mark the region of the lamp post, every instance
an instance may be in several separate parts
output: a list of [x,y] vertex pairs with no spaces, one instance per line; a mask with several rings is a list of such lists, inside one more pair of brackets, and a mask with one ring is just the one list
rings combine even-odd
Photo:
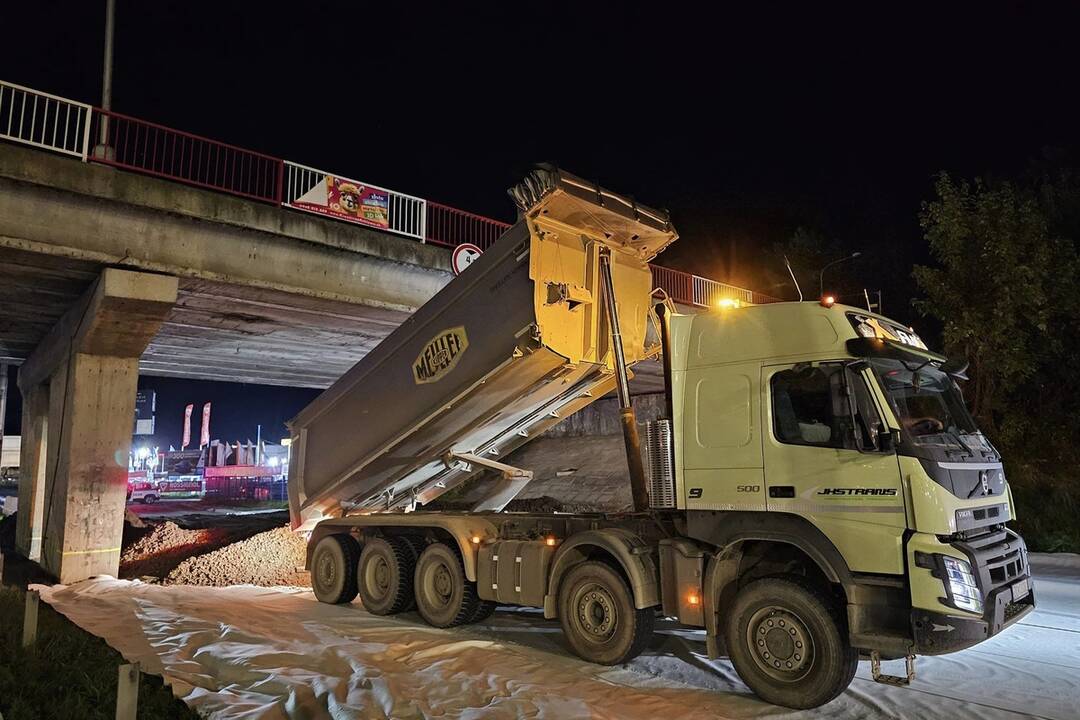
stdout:
[[[101,108],[107,112],[111,110],[112,90],[115,0],[106,0],[106,15]],[[114,155],[113,149],[108,146],[109,118],[107,114],[100,117],[100,122],[98,143],[94,149],[94,157],[111,159]]]
[[823,279],[824,271],[830,267],[845,261],[857,258],[861,256],[861,252],[856,251],[847,256],[840,258],[829,263],[822,267],[819,273],[819,297],[824,294],[823,285]]

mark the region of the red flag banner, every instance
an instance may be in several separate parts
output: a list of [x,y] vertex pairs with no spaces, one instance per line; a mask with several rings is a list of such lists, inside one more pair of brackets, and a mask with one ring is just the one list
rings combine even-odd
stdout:
[[190,404],[185,407],[183,432],[182,445],[181,450],[184,450],[191,443],[191,418],[194,406]]
[[209,445],[210,441],[210,425],[211,403],[208,402],[204,404],[202,411],[202,419],[200,439],[200,449]]

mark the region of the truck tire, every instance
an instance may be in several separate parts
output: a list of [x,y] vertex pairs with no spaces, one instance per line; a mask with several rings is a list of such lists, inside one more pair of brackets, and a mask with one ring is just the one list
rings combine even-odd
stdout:
[[414,591],[417,610],[426,622],[434,627],[445,628],[467,623],[472,619],[480,602],[475,584],[467,580],[460,556],[455,550],[443,543],[432,543],[422,552],[417,562],[414,577]]
[[771,703],[797,709],[815,708],[831,701],[848,687],[857,669],[858,652],[849,645],[847,630],[839,604],[820,588],[797,575],[757,579],[740,590],[732,603],[725,628],[725,640],[731,660],[740,677],[760,698]]
[[412,546],[402,538],[392,537],[373,537],[366,542],[360,555],[357,577],[359,595],[366,611],[376,615],[389,615],[403,611],[413,599],[413,575],[415,568],[415,556]]
[[480,600],[477,604],[476,612],[473,615],[466,623],[469,624],[480,622],[487,619],[493,614],[497,607],[497,602]]
[[349,535],[336,534],[326,536],[319,541],[312,555],[311,566],[311,580],[314,593],[318,601],[330,604],[342,604],[351,602],[356,596],[358,591],[357,581],[358,549],[356,542]]
[[[399,538],[403,540],[410,551],[410,578],[415,578],[415,568],[421,553],[425,549],[426,545],[422,539],[418,537],[409,535],[404,535]],[[402,612],[407,612],[415,609],[416,605],[414,588],[411,586],[410,592],[407,598],[405,606],[402,608]]]
[[603,665],[615,665],[629,661],[641,653],[653,632],[655,617],[655,608],[636,609],[631,592],[622,576],[611,567],[603,562],[590,561],[574,566],[560,581],[558,596],[558,608],[562,629],[574,653],[583,659]]
[[143,503],[148,504],[152,504],[157,501],[157,497],[154,495],[146,495],[143,499]]

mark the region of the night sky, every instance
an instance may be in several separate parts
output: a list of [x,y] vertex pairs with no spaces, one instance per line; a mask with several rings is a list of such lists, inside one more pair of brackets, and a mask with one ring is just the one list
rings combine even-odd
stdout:
[[[1080,10],[1033,3],[871,4],[825,10],[821,4],[754,3],[754,11],[672,4],[501,3],[481,10],[458,3],[293,3],[168,2],[144,3],[118,0],[113,109],[505,220],[514,218],[505,190],[538,161],[551,161],[650,205],[669,208],[682,238],[659,262],[738,284],[753,284],[761,250],[805,225],[864,255],[849,271],[859,285],[885,290],[887,313],[912,323],[910,266],[929,258],[916,221],[920,203],[931,198],[934,174],[1013,176],[1045,157],[1076,159],[1078,126],[1075,36]],[[99,104],[104,5],[104,1],[5,4],[0,78]],[[247,439],[257,422],[278,427],[313,395],[213,384],[176,388],[177,381],[143,380],[169,399],[177,428],[183,401],[244,405],[233,421],[223,417],[214,434]],[[771,294],[793,298],[791,287],[757,288]]]

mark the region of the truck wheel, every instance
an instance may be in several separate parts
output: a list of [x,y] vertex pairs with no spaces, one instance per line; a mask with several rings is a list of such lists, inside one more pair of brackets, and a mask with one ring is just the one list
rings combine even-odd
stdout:
[[844,621],[837,603],[819,588],[797,576],[759,579],[739,590],[727,619],[725,639],[732,662],[740,677],[762,699],[774,704],[800,709],[814,708],[828,703],[848,687],[857,669],[858,652],[850,646]]
[[599,664],[614,665],[626,662],[640,654],[652,634],[655,620],[654,608],[636,609],[630,590],[620,574],[605,563],[593,561],[580,564],[572,568],[561,581],[558,596],[558,608],[562,629],[574,653],[583,659]]
[[324,537],[318,542],[312,556],[311,567],[311,578],[313,591],[318,601],[330,604],[342,604],[351,602],[356,596],[358,591],[356,574],[357,570],[358,549],[355,541],[347,535],[336,534]]
[[413,549],[405,540],[395,537],[381,538],[375,537],[366,542],[360,555],[358,570],[358,589],[361,600],[366,610],[374,615],[388,615],[400,612],[413,600],[413,574],[415,567],[415,557]]
[[426,622],[435,627],[446,628],[466,623],[472,618],[480,601],[478,597],[475,584],[467,580],[461,560],[457,552],[443,543],[433,543],[422,552],[417,562],[414,578],[414,588],[417,610]]
[[156,503],[157,497],[153,495],[148,495],[143,498],[143,502],[146,504],[151,504]]
[[497,602],[480,600],[477,604],[476,612],[473,615],[467,622],[469,624],[483,621],[487,619],[493,614],[497,607]]

